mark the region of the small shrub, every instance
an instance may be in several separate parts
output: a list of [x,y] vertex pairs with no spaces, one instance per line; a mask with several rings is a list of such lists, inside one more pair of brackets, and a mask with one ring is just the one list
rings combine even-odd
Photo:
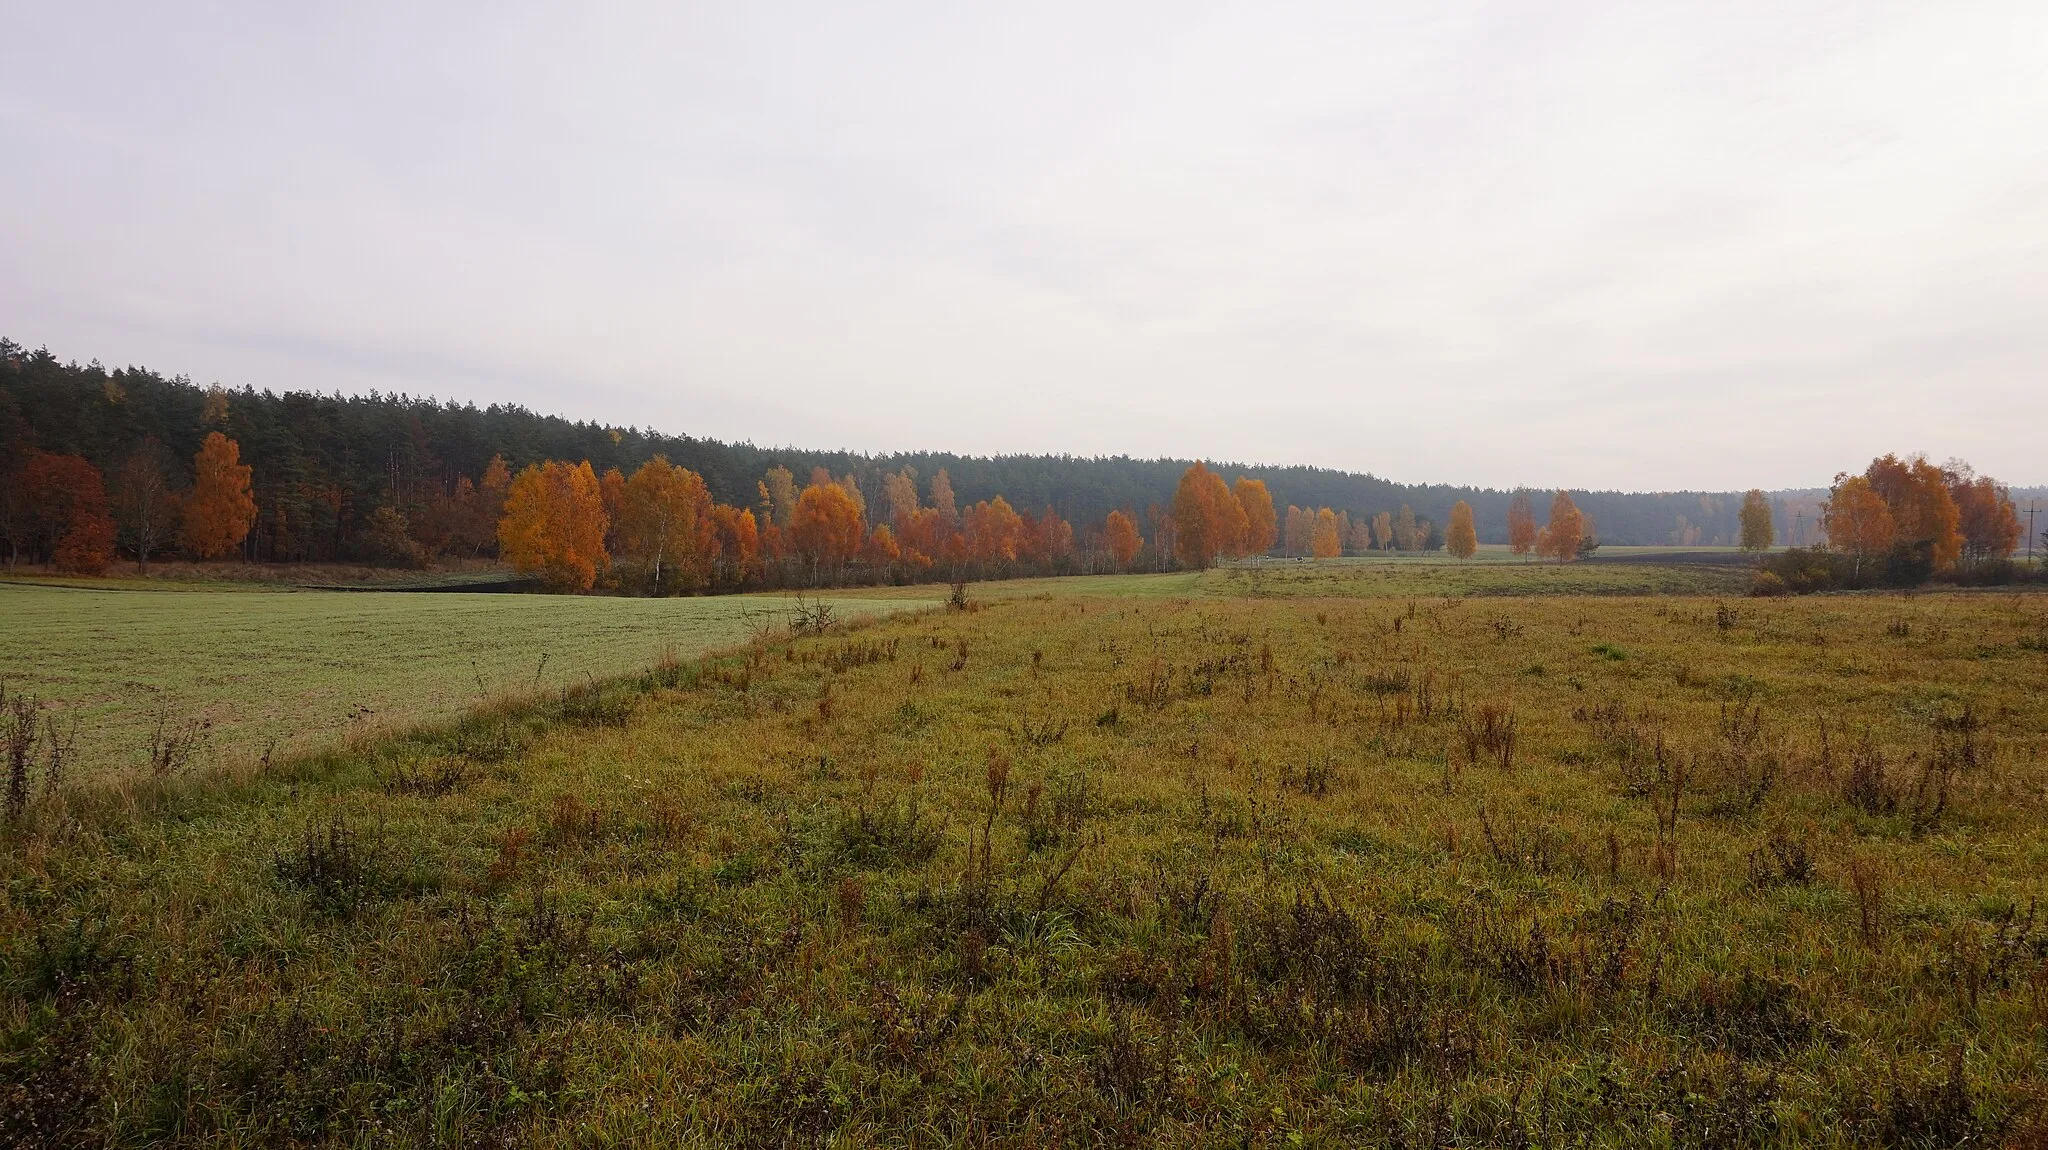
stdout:
[[1803,886],[1812,882],[1816,872],[1814,860],[1808,844],[1802,839],[1793,838],[1781,832],[1775,832],[1748,856],[1748,876],[1751,884],[1760,887],[1791,885]]
[[148,752],[150,774],[160,778],[179,774],[187,770],[208,739],[212,723],[210,719],[174,719],[169,701],[162,701],[156,710]]
[[401,758],[393,763],[384,783],[387,793],[433,798],[445,796],[461,788],[468,780],[468,763],[461,757],[445,756],[427,760]]
[[832,825],[829,846],[832,862],[864,869],[890,869],[920,865],[935,856],[943,842],[942,826],[920,810],[915,789],[901,802],[870,806],[866,801],[842,812]]
[[1853,567],[1848,557],[1839,555],[1819,546],[1807,548],[1791,548],[1771,556],[1760,565],[1754,586],[1764,585],[1764,577],[1769,576],[1785,592],[1800,594],[1830,591],[1853,584]]
[[317,907],[345,917],[384,894],[390,885],[380,868],[381,843],[374,839],[366,840],[346,823],[336,820],[322,831],[307,829],[294,847],[273,856],[273,873],[286,886],[305,893]]
[[1518,741],[1517,722],[1514,712],[1493,704],[1486,704],[1461,720],[1459,732],[1466,761],[1475,765],[1486,762],[1504,771],[1511,770]]
[[29,779],[40,729],[39,721],[41,704],[31,696],[17,693],[10,699],[6,696],[4,683],[0,683],[0,740],[6,744],[7,770],[4,810],[6,822],[19,822],[26,812],[30,791]]

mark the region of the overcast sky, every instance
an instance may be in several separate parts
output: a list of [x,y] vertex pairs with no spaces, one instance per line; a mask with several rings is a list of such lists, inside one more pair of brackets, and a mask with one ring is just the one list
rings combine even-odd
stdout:
[[71,359],[137,364],[239,387],[410,391],[758,443],[847,448],[1195,456],[1369,470],[1398,480],[1639,488],[1812,486],[1885,450],[1961,456],[2016,484],[2048,479],[2048,3],[1880,2],[1157,4],[480,5],[0,3],[0,333]]

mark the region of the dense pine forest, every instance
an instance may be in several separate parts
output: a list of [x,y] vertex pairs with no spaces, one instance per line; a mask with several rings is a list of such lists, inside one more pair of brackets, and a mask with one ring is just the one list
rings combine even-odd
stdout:
[[[1029,455],[978,457],[926,451],[883,455],[767,447],[569,420],[506,404],[474,405],[396,394],[343,395],[206,386],[137,366],[110,370],[96,361],[80,364],[0,338],[0,454],[17,461],[31,451],[81,456],[111,479],[140,446],[154,438],[172,467],[171,486],[190,485],[194,458],[209,433],[217,431],[239,444],[241,463],[249,467],[258,519],[241,546],[245,558],[264,561],[328,561],[370,558],[379,509],[393,508],[413,518],[464,480],[479,481],[495,456],[514,469],[545,460],[588,460],[595,471],[631,471],[658,455],[701,476],[713,500],[738,506],[754,505],[763,474],[779,466],[801,478],[821,468],[877,498],[905,467],[926,480],[944,470],[961,507],[1001,495],[1019,510],[1050,508],[1083,532],[1099,529],[1109,511],[1123,509],[1152,539],[1189,460]],[[1302,466],[1252,466],[1224,463],[1215,469],[1264,480],[1277,506],[1333,507],[1360,523],[1407,506],[1424,529],[1419,547],[1439,547],[1454,503],[1469,503],[1481,543],[1507,542],[1511,491],[1442,485],[1404,485],[1377,476]],[[1572,493],[1604,544],[1731,544],[1737,540],[1740,493]]]

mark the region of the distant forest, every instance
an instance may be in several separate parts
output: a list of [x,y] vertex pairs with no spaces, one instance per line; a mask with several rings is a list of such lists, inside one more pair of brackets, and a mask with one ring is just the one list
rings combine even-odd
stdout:
[[[924,480],[945,469],[961,506],[1001,494],[1022,511],[1051,507],[1081,530],[1098,529],[1109,511],[1123,509],[1150,535],[1190,460],[1024,455],[981,457],[928,451],[882,455],[767,447],[568,420],[501,403],[485,407],[392,394],[347,395],[209,387],[135,366],[111,371],[96,361],[81,365],[0,337],[0,453],[18,459],[30,449],[83,456],[108,474],[147,437],[155,437],[187,471],[207,432],[219,430],[240,443],[242,461],[250,465],[259,521],[249,536],[249,559],[282,561],[352,558],[374,512],[385,506],[410,511],[482,474],[493,455],[503,455],[514,469],[550,459],[587,460],[600,472],[613,467],[629,472],[657,454],[702,476],[714,500],[739,506],[755,505],[757,482],[773,466],[804,476],[819,467],[854,478],[865,493],[880,494],[884,476],[909,466]],[[1210,460],[1215,471],[1265,480],[1277,505],[1346,510],[1354,520],[1407,506],[1441,530],[1455,501],[1470,502],[1481,542],[1506,543],[1510,490],[1443,485],[1406,485],[1366,474],[1303,466],[1253,466]],[[1728,545],[1737,539],[1741,493],[1573,491],[1602,544]],[[1780,503],[1780,538],[1789,538],[1794,514]]]

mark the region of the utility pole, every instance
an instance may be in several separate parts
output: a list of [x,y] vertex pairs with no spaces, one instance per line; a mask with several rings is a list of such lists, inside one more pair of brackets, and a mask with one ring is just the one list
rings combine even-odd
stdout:
[[2035,515],[2040,509],[2038,500],[2034,500],[2025,511],[2028,516],[2027,543],[2027,561],[2031,565],[2034,559],[2035,523]]

